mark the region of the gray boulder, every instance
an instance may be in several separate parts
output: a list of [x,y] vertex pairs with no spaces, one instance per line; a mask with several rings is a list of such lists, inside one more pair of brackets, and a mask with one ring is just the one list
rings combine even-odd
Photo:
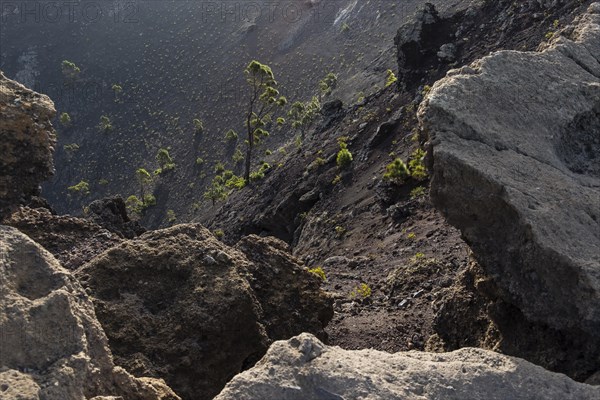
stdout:
[[53,256],[26,236],[13,228],[0,226],[0,397],[4,400],[30,399],[57,400],[82,400],[102,396],[113,398],[137,400],[179,400],[177,396],[159,379],[135,378],[120,367],[115,367],[105,334],[96,318],[93,305],[81,286],[69,272],[61,267]]
[[595,3],[571,28],[539,52],[500,51],[459,70],[450,71],[445,79],[438,81],[418,112],[423,130],[429,135],[429,160],[432,170],[431,197],[434,203],[461,232],[479,260],[501,289],[504,300],[517,306],[532,321],[542,322],[556,329],[582,333],[594,337],[600,329],[600,3]]
[[372,350],[347,351],[337,347],[326,346],[310,334],[302,334],[287,341],[275,342],[261,361],[253,368],[235,377],[214,400],[341,400],[346,399],[393,400],[441,399],[452,400],[508,399],[515,400],[583,400],[600,398],[600,388],[576,382],[564,375],[550,372],[523,360],[480,349],[466,348],[449,353],[426,353],[413,351],[393,354]]

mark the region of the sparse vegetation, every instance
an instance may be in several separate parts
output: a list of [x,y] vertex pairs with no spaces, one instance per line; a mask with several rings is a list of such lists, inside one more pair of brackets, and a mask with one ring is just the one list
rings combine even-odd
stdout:
[[238,139],[238,134],[232,129],[231,129],[227,131],[225,137],[226,141],[233,142],[237,141]]
[[61,64],[62,72],[65,77],[71,79],[73,79],[77,77],[81,71],[79,67],[74,63],[68,60],[63,60]]
[[337,86],[338,79],[337,75],[330,71],[319,83],[319,88],[320,92],[319,101],[322,95],[324,97],[330,96],[332,92]]
[[86,196],[90,194],[90,187],[88,182],[84,180],[81,180],[80,182],[74,185],[67,188],[69,192],[76,194],[80,196]]
[[121,85],[115,83],[111,87],[114,93],[115,97],[115,102],[119,102],[119,96],[123,89]]
[[72,121],[70,115],[66,112],[62,112],[64,113],[61,113],[59,118],[60,122],[63,126],[70,126]]
[[410,195],[411,199],[415,199],[421,197],[425,195],[425,188],[421,186],[420,186],[413,188],[410,193]]
[[[152,177],[147,170],[143,168],[140,168],[136,170],[135,176],[136,174],[136,179],[139,185],[140,194],[140,198],[144,206],[146,206],[146,198],[147,200],[146,192],[147,188],[152,182]],[[155,203],[155,198],[154,201]]]
[[394,73],[391,69],[389,69],[385,72],[387,73],[386,82],[385,86],[386,88],[392,85],[397,82],[397,78]]
[[154,173],[158,175],[163,172],[165,172],[175,169],[176,165],[173,159],[170,155],[168,149],[160,148],[157,153],[156,160],[159,165],[159,169]]
[[346,229],[343,227],[338,225],[334,228],[337,237],[340,238],[344,236],[346,232]]
[[418,148],[411,155],[408,167],[411,177],[416,180],[421,181],[427,179],[428,175],[424,162],[425,153],[422,149]]
[[311,101],[304,103],[297,101],[292,104],[288,112],[288,116],[291,121],[292,128],[300,133],[301,140],[304,140],[306,132],[310,130],[319,114],[321,107],[318,97],[313,97]]
[[225,165],[221,162],[220,161],[215,164],[214,171],[216,174],[220,174],[224,172],[226,169],[225,170]]
[[366,299],[372,296],[372,290],[369,285],[365,283],[362,283],[356,287],[351,293],[350,296],[353,298],[359,298]]
[[336,163],[338,167],[342,169],[347,168],[348,168],[352,161],[353,161],[353,157],[350,151],[348,150],[347,145],[344,141],[339,141],[340,149],[338,152],[336,159]]
[[80,148],[80,146],[79,145],[75,143],[73,143],[69,144],[63,145],[63,149],[67,152],[71,154],[71,155],[78,151]]
[[196,135],[197,134],[202,134],[204,131],[204,125],[202,120],[198,119],[193,119],[193,123]]
[[410,176],[410,172],[404,162],[399,157],[394,160],[386,166],[386,171],[383,177],[386,180],[396,184],[401,184],[405,182]]
[[317,266],[317,267],[310,269],[308,269],[308,272],[313,274],[320,278],[323,281],[327,281],[327,278],[325,272],[321,266]]
[[99,128],[100,130],[104,132],[107,132],[112,130],[113,128],[109,117],[105,115],[103,115],[100,117]]
[[245,123],[247,132],[246,147],[247,145],[244,175],[244,179],[248,182],[251,180],[250,173],[254,148],[260,141],[262,137],[268,136],[268,132],[265,128],[272,118],[272,115],[277,108],[282,107],[287,103],[286,98],[279,95],[277,88],[277,83],[270,67],[257,61],[253,60],[245,69],[246,81],[250,87],[250,99]]
[[176,222],[177,218],[176,214],[173,209],[169,209],[166,213],[166,221],[170,224],[172,224]]
[[211,183],[208,189],[204,192],[203,197],[206,199],[211,201],[213,206],[215,205],[217,201],[222,201],[226,200],[228,196],[228,192],[223,184],[223,180],[221,176],[216,176]]
[[242,152],[239,148],[236,148],[232,157],[232,161],[236,164],[238,164],[244,160],[244,156]]

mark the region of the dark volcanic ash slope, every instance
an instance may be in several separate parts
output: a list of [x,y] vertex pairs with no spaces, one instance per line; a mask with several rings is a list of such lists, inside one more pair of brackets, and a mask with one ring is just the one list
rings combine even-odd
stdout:
[[[369,347],[391,351],[426,347],[435,348],[436,329],[455,327],[458,319],[439,323],[440,315],[447,313],[446,300],[453,290],[452,284],[463,278],[470,262],[469,250],[457,230],[449,226],[428,200],[428,182],[411,181],[398,189],[388,185],[382,179],[386,164],[398,156],[406,161],[424,138],[415,137],[417,107],[430,86],[451,68],[467,64],[498,49],[535,50],[548,34],[567,25],[586,8],[587,4],[558,3],[542,7],[533,3],[522,4],[489,1],[454,14],[424,10],[408,25],[400,29],[397,40],[400,76],[416,76],[418,83],[399,81],[406,89],[399,92],[390,87],[366,98],[361,105],[331,109],[309,140],[282,159],[279,166],[268,173],[264,181],[234,194],[223,206],[205,212],[201,219],[214,229],[224,229],[226,241],[236,242],[242,235],[251,233],[277,236],[293,245],[294,253],[312,267],[322,267],[328,279],[327,286],[336,296],[336,314],[328,329],[332,343],[351,349]],[[488,334],[488,347],[503,341],[515,343],[517,337],[510,337],[511,331],[492,326],[484,310],[473,308],[475,321],[468,325],[469,335]],[[354,158],[349,170],[336,167],[338,139],[344,137]],[[453,62],[437,55],[441,47],[453,43],[456,57]],[[351,295],[364,282],[373,291],[367,300]],[[403,44],[411,43],[421,49],[421,58],[408,58]],[[539,356],[549,353],[538,346],[534,352]],[[539,362],[541,358],[530,353],[528,357]],[[556,367],[548,358],[544,365]]]
[[[0,29],[0,68],[10,76],[54,98],[59,114],[66,112],[72,117],[68,125],[59,125],[59,140],[56,158],[57,173],[53,181],[45,186],[45,195],[59,212],[77,212],[91,200],[113,194],[134,195],[135,169],[142,167],[153,170],[157,167],[155,158],[158,148],[168,148],[177,165],[176,170],[158,180],[155,189],[159,205],[149,212],[148,222],[156,226],[161,223],[168,209],[173,209],[179,221],[190,220],[198,210],[192,204],[203,202],[202,195],[217,161],[228,162],[233,167],[230,150],[224,143],[225,132],[231,128],[239,130],[243,121],[244,87],[243,68],[254,58],[271,65],[283,90],[290,100],[307,100],[318,91],[318,81],[331,71],[339,76],[341,94],[350,102],[383,86],[386,68],[393,68],[392,38],[398,25],[414,10],[419,1],[397,3],[384,1],[360,2],[353,0],[299,2],[282,0],[275,2],[262,1],[250,3],[176,1],[64,3],[56,7],[50,2],[4,4]],[[82,180],[89,182],[91,193],[85,196],[69,195],[67,188]],[[285,129],[275,135],[268,147],[274,150],[293,135]],[[63,73],[61,65],[64,59],[73,62],[81,69],[78,74]],[[102,114],[110,118],[112,130],[105,132],[98,128]],[[204,120],[204,134],[194,134],[193,118]],[[205,161],[201,167],[195,164],[199,156]],[[123,89],[118,93],[112,89],[115,83]]]

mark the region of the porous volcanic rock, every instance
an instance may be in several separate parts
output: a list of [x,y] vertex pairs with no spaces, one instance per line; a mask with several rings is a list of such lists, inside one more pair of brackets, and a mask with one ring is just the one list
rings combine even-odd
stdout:
[[4,399],[83,400],[101,396],[139,400],[175,400],[180,399],[159,379],[136,379],[120,367],[114,366],[106,337],[95,315],[92,303],[76,279],[66,270],[62,268],[53,256],[32,240],[14,228],[0,225],[0,397]]
[[64,268],[74,270],[90,260],[99,254],[121,242],[123,238],[117,233],[111,231],[87,219],[64,215],[55,215],[45,208],[31,208],[20,206],[0,223],[17,228],[42,246],[56,257]]
[[129,239],[138,236],[146,231],[138,221],[131,220],[128,215],[126,204],[122,197],[118,196],[114,196],[93,201],[88,207],[89,213],[87,217],[94,222],[103,227],[119,235]]
[[275,342],[261,361],[253,368],[235,377],[214,400],[295,400],[318,399],[336,400],[343,399],[400,399],[404,400],[443,399],[478,400],[487,398],[492,399],[530,400],[537,399],[576,400],[597,399],[600,395],[600,388],[576,382],[564,375],[549,372],[540,367],[523,360],[480,349],[466,348],[449,353],[402,352],[393,354],[372,350],[347,351],[337,347],[328,347],[309,334],[302,334],[289,340]]
[[254,235],[249,235],[241,239],[235,247],[244,253],[251,262],[247,268],[251,275],[249,281],[264,311],[263,320],[270,339],[275,340],[287,339],[292,336],[305,332],[312,332],[322,339],[326,339],[326,335],[323,329],[333,317],[332,299],[320,294],[320,279],[307,275],[305,269],[300,266],[300,262],[289,254],[289,246],[284,242],[273,237],[261,237]]
[[[80,269],[76,274],[93,295],[98,317],[106,331],[117,362],[135,374],[163,377],[184,399],[212,399],[235,374],[250,367],[263,356],[272,337],[290,337],[306,330],[321,334],[328,320],[320,318],[332,307],[319,290],[317,278],[303,269],[281,250],[280,243],[256,237],[249,238],[240,243],[240,248],[259,252],[248,259],[243,253],[222,243],[208,230],[197,224],[188,224],[146,233],[135,239],[126,241],[102,254]],[[284,289],[289,293],[279,293],[271,288]]]
[[31,196],[39,194],[39,184],[53,174],[53,154],[56,137],[50,121],[56,113],[53,102],[46,96],[32,91],[20,84],[7,78],[0,70],[0,219],[8,208]]
[[429,158],[432,169],[431,197],[434,203],[461,232],[472,248],[478,260],[498,285],[505,301],[518,307],[528,319],[546,324],[553,328],[595,336],[600,330],[600,5],[595,2],[574,26],[540,52],[500,51],[458,70],[454,70],[435,85],[419,111],[420,122],[430,141]]

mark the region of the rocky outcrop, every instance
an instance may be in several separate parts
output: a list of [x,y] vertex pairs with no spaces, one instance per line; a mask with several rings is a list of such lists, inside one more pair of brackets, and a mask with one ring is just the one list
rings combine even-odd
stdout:
[[88,208],[89,212],[88,218],[92,221],[118,235],[130,239],[139,235],[145,232],[145,230],[138,221],[131,220],[128,215],[125,202],[121,196],[116,196],[107,198],[96,200],[89,204]]
[[304,331],[310,331],[322,336],[324,326],[332,316],[331,303],[319,289],[318,279],[301,267],[283,251],[281,242],[252,236],[243,240],[238,248],[254,253],[246,257],[242,252],[224,245],[209,231],[199,225],[190,224],[147,233],[133,240],[126,241],[101,255],[78,271],[77,276],[93,295],[98,317],[106,331],[117,362],[135,374],[163,377],[183,398],[197,400],[213,398],[234,375],[251,366],[262,357],[272,338],[290,337]]
[[431,353],[411,352],[391,354],[372,350],[349,351],[336,347],[325,346],[312,335],[303,334],[286,341],[280,341],[273,344],[263,359],[253,368],[235,377],[214,400],[290,400],[321,399],[333,400],[361,398],[378,399],[448,399],[477,400],[486,398],[520,400],[544,399],[575,400],[597,399],[600,395],[600,388],[578,383],[561,374],[552,373],[523,360],[480,349],[466,348],[450,353]]
[[263,310],[263,321],[270,339],[275,340],[287,339],[291,336],[304,332],[312,332],[324,340],[326,335],[323,329],[333,317],[333,309],[329,298],[319,294],[320,280],[312,278],[308,279],[305,271],[300,265],[298,260],[290,256],[288,244],[273,237],[262,238],[255,235],[251,235],[243,238],[234,246],[246,255],[251,262],[246,268],[250,273],[249,281]]
[[53,173],[53,154],[56,137],[50,121],[56,113],[53,102],[46,96],[32,91],[18,83],[7,78],[0,71],[0,218],[5,214],[8,208],[31,196],[39,193],[39,185]]
[[121,368],[114,366],[106,337],[95,315],[92,303],[78,282],[44,249],[14,228],[0,226],[0,389],[2,399],[84,400],[105,396],[101,398],[123,398],[135,400],[175,400],[180,399],[160,379],[136,379]]
[[119,234],[109,230],[87,219],[69,216],[55,215],[45,208],[38,208],[20,207],[4,219],[1,223],[18,229],[40,244],[60,261],[62,266],[70,270],[74,270],[106,250],[120,243],[123,239]]
[[[450,18],[441,18],[433,3],[427,3],[411,18],[413,19],[399,29],[394,40],[397,48],[397,60],[399,68],[399,83],[404,84],[409,89],[419,86],[423,77],[426,76],[428,70],[439,68],[441,63],[447,63],[456,60],[456,50],[451,42],[455,40],[456,25]],[[445,46],[444,54],[449,53],[448,48],[453,47],[451,59],[438,57],[438,53],[441,46]]]
[[[600,328],[600,5],[595,2],[577,23],[540,52],[503,51],[495,53],[459,70],[450,71],[445,79],[438,82],[420,108],[419,115],[423,129],[429,136],[429,157],[432,170],[431,198],[452,224],[458,227],[479,261],[498,287],[503,300],[517,307],[530,321],[542,323],[567,335],[595,338]],[[597,352],[587,356],[599,361]]]

